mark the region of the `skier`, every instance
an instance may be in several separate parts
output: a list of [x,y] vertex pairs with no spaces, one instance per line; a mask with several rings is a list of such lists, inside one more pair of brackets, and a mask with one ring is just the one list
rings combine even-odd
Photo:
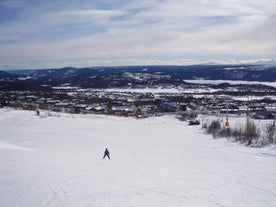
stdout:
[[106,147],[103,158],[104,160],[106,156],[110,159],[110,154],[107,148]]

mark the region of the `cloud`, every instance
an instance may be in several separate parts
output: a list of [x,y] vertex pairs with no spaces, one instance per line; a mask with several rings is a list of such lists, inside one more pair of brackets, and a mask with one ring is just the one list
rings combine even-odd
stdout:
[[13,8],[17,8],[22,6],[23,5],[22,1],[16,0],[1,0],[0,2],[0,6],[4,7]]
[[148,1],[144,0],[134,1],[117,0],[100,2],[74,1],[48,1],[49,5],[45,4],[26,5],[20,14],[21,18],[8,24],[1,24],[0,39],[0,58],[2,62],[67,59],[119,59],[141,60],[141,58],[157,60],[161,57],[165,59],[173,59],[192,57],[222,57],[226,59],[230,57],[259,56],[259,58],[276,56],[276,43],[275,14],[276,8],[273,0],[245,0],[241,2],[237,0],[208,0],[204,1],[198,0],[160,0]]
[[14,35],[0,35],[0,42],[3,41],[9,41],[20,40],[20,36]]
[[45,15],[45,18],[49,19],[47,18],[55,19],[56,24],[60,24],[69,22],[88,23],[100,24],[104,23],[108,23],[108,21],[112,18],[120,16],[126,13],[122,12],[124,11],[114,10],[73,10],[71,11],[63,11],[59,12],[49,13]]

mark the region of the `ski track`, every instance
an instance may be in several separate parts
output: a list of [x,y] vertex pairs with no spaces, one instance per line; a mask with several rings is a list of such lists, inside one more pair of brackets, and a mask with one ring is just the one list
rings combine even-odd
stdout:
[[[0,161],[2,166],[0,170],[0,206],[11,207],[74,207],[137,206],[161,207],[180,206],[228,206],[258,206],[273,207],[276,202],[276,155],[275,148],[251,148],[223,139],[214,139],[202,131],[199,126],[189,126],[184,122],[180,122],[172,116],[167,116],[136,120],[130,118],[126,118],[86,115],[69,116],[64,113],[57,117],[38,118],[34,112],[17,111],[0,109]],[[105,147],[109,147],[111,154],[111,160],[102,158]],[[1,143],[9,144],[15,148],[1,148]]]

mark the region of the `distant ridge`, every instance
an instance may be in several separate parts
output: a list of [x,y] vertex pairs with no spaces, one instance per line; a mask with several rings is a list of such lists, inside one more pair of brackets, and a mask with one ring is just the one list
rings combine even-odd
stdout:
[[274,65],[275,61],[270,61],[263,65],[261,61],[257,64],[241,64],[237,65],[213,64],[183,66],[127,66],[105,67],[94,67],[80,68],[68,67],[57,69],[24,70],[18,70],[0,71],[0,80],[3,82],[7,81],[15,83],[20,82],[21,84],[25,83],[39,85],[58,86],[64,84],[87,88],[124,87],[130,86],[135,87],[141,87],[151,85],[157,86],[160,85],[176,85],[187,84],[182,80],[225,80],[271,82],[276,82],[276,66]]

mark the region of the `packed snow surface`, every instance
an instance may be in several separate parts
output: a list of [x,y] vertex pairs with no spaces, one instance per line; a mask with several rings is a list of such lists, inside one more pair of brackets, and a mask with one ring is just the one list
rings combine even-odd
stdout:
[[[223,139],[214,139],[197,126],[188,126],[186,122],[179,121],[173,116],[166,116],[143,119],[124,118],[100,115],[76,115],[62,114],[54,116],[35,116],[35,112],[20,111],[0,109],[0,160],[1,164],[0,175],[0,207],[106,207],[115,206],[126,207],[130,206],[135,207],[172,207],[187,206],[191,207],[210,206],[230,206],[271,207],[276,205],[276,151],[275,146],[260,148],[252,148]],[[110,151],[111,159],[102,159],[106,146]]]

